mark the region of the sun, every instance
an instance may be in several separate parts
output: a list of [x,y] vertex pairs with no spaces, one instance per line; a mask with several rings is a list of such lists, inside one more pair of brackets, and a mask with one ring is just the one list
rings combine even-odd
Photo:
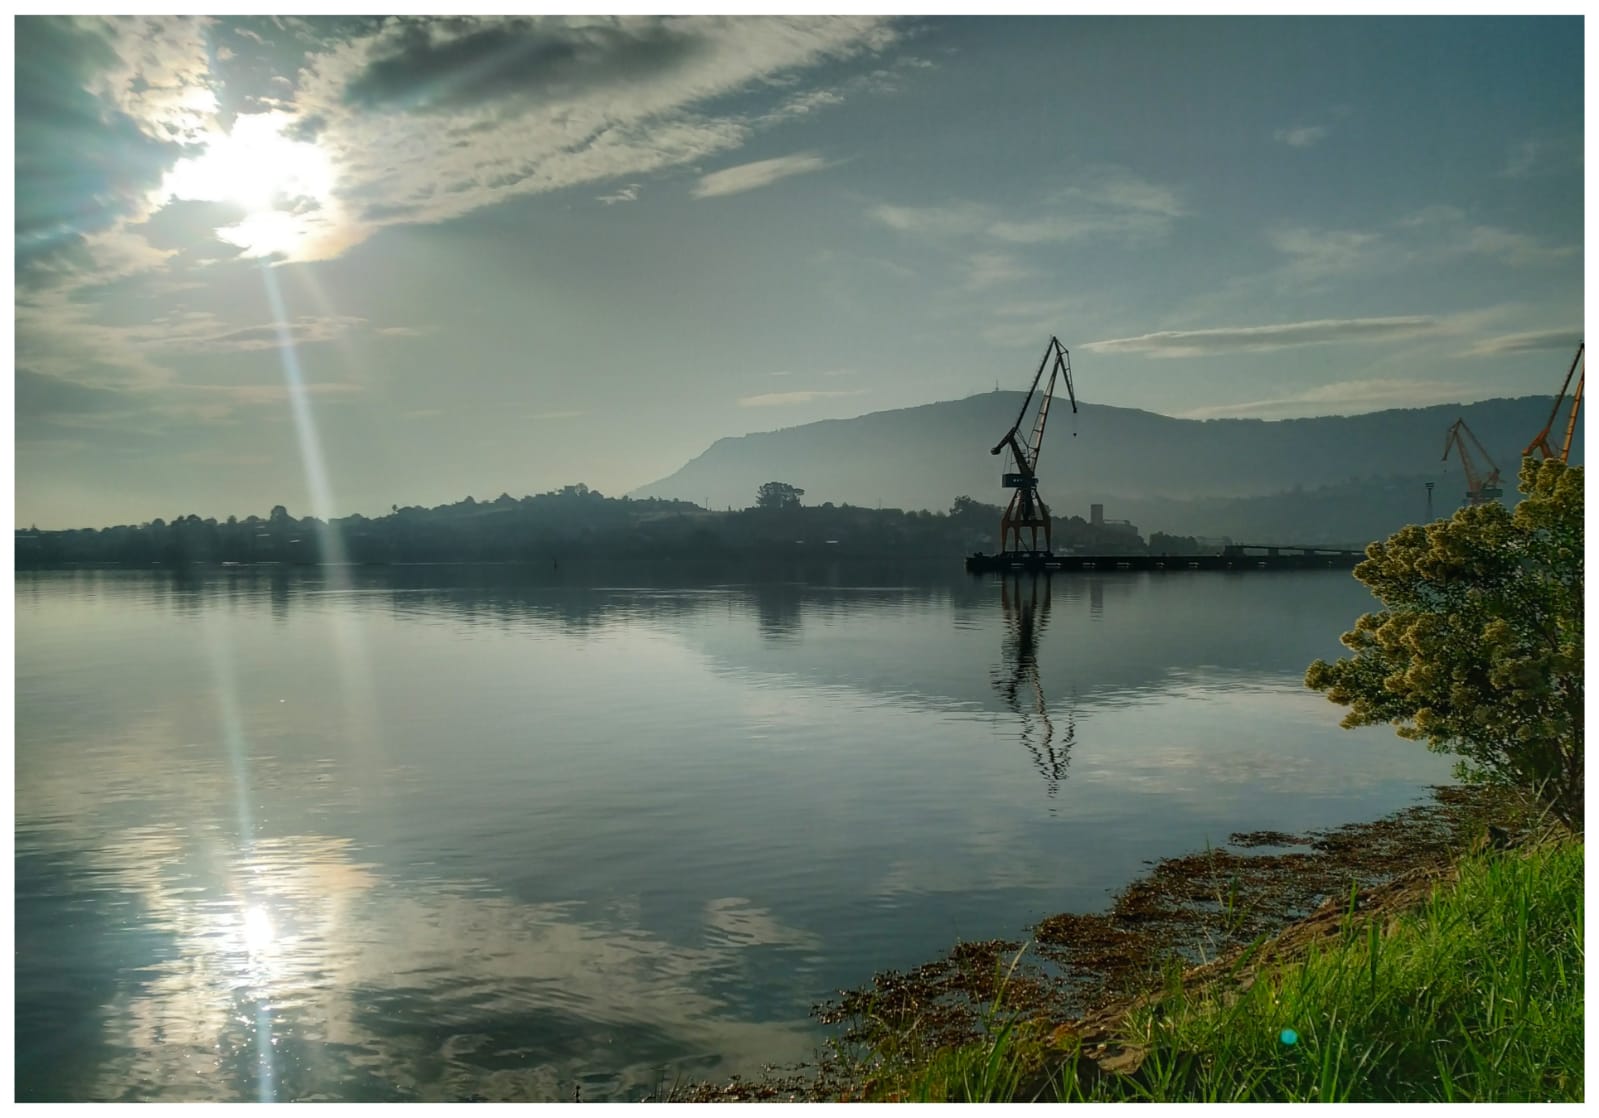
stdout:
[[199,156],[180,161],[171,171],[164,186],[169,198],[233,203],[252,216],[304,198],[322,202],[330,196],[333,184],[332,167],[326,153],[313,142],[294,139],[283,133],[291,118],[278,112],[239,116],[230,132],[214,139]]

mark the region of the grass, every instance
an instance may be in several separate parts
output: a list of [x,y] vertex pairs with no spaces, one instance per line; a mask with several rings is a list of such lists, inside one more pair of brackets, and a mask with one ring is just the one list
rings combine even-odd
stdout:
[[1160,995],[1135,1006],[1121,1024],[1126,1050],[1142,1056],[1115,1073],[1051,1043],[1049,1031],[1023,1016],[1005,1016],[997,996],[984,1017],[981,1041],[922,1053],[911,1043],[874,1067],[870,1097],[930,1101],[1023,1101],[1037,1097],[1089,1101],[1580,1101],[1583,1096],[1583,844],[1571,839],[1464,858],[1453,881],[1437,885],[1421,907],[1400,914],[1346,912],[1338,938],[1299,959],[1250,972],[1248,954],[1234,965],[1230,978],[1189,989],[1174,971]]

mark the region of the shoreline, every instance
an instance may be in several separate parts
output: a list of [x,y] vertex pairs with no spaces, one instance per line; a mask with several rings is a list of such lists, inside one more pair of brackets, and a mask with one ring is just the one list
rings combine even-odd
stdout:
[[958,943],[943,957],[907,971],[885,971],[813,1009],[813,1017],[837,1030],[816,1065],[769,1069],[760,1077],[687,1084],[672,1091],[668,1101],[851,1101],[876,1097],[900,1070],[985,1038],[993,1021],[1002,1017],[1051,1050],[1070,1040],[1104,1072],[1131,1072],[1142,1056],[1117,1043],[1117,1025],[1179,976],[1185,987],[1205,985],[1248,952],[1250,965],[1291,957],[1350,913],[1413,902],[1449,874],[1456,859],[1476,849],[1513,842],[1527,815],[1517,800],[1495,788],[1435,785],[1428,799],[1380,818],[1297,834],[1274,832],[1233,833],[1225,845],[1161,859],[1116,893],[1104,911],[1054,914],[1031,926],[1026,939],[1000,938]]

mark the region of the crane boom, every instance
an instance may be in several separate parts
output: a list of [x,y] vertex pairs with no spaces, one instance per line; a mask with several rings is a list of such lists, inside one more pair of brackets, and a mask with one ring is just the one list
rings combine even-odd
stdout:
[[[1552,409],[1548,421],[1523,452],[1523,457],[1531,457],[1536,452],[1540,452],[1545,459],[1557,457],[1563,462],[1567,461],[1580,408],[1585,372],[1584,349],[1586,343],[1579,343],[1578,348]],[[1578,376],[1560,453],[1556,454],[1548,441],[1574,375]],[[1583,373],[1577,373],[1579,365],[1583,366]]]
[[[1456,450],[1467,480],[1467,492],[1463,504],[1468,505],[1483,504],[1501,495],[1500,472],[1488,453],[1464,420],[1460,417],[1448,430],[1443,458],[1447,462],[1451,449]],[[1475,446],[1477,452],[1490,469],[1485,476],[1472,456],[1471,446]]]
[[[1058,379],[1063,379],[1073,413],[1077,411],[1068,350],[1059,341],[1057,337],[1052,336],[1015,422],[990,453],[997,455],[1009,445],[1013,453],[1018,473],[1030,476],[1035,473],[1050,406]],[[1035,420],[1031,438],[1024,443],[1016,439],[1046,368],[1052,356],[1056,359]]]

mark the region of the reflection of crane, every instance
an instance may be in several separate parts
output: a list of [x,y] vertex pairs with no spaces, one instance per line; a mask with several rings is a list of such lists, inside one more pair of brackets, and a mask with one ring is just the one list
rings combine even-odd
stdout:
[[[1456,449],[1467,479],[1467,492],[1463,503],[1468,506],[1485,503],[1501,495],[1499,470],[1480,442],[1461,417],[1449,428],[1443,459],[1447,461],[1451,449]],[[1474,446],[1491,472],[1484,475],[1472,456],[1470,446]]]
[[[1016,422],[990,453],[997,455],[1008,446],[1013,454],[1015,470],[1002,476],[1003,486],[1016,490],[1002,518],[1000,554],[1022,553],[1022,529],[1029,531],[1028,553],[1038,553],[1039,528],[1043,531],[1045,553],[1050,550],[1050,522],[1048,509],[1037,493],[1036,468],[1050,405],[1058,378],[1063,378],[1073,412],[1077,411],[1068,351],[1052,336]],[[1054,361],[1050,379],[1041,398],[1030,439],[1022,443],[1018,434],[1046,366],[1052,357]]]
[[[1523,457],[1532,457],[1535,451],[1541,452],[1544,459],[1557,457],[1563,462],[1567,461],[1580,408],[1585,372],[1584,343],[1580,343],[1547,422],[1542,429],[1523,452]],[[1574,374],[1578,376],[1560,452],[1556,454],[1548,440]],[[1583,373],[1577,374],[1578,366],[1583,366]]]
[[[1075,722],[1069,713],[1063,740],[1056,746],[1055,725],[1049,714],[1041,684],[1036,652],[1038,640],[1047,624],[1050,608],[1050,576],[1042,574],[1043,592],[1040,601],[1038,573],[1030,576],[1028,592],[1024,595],[1020,579],[1002,578],[1002,607],[1011,633],[1004,650],[1009,661],[1010,673],[996,673],[994,685],[1004,697],[1007,704],[1022,720],[1021,741],[1032,755],[1034,766],[1044,778],[1048,795],[1053,798],[1065,776],[1069,751],[1075,737]],[[1025,711],[1022,696],[1024,689],[1032,694]]]

